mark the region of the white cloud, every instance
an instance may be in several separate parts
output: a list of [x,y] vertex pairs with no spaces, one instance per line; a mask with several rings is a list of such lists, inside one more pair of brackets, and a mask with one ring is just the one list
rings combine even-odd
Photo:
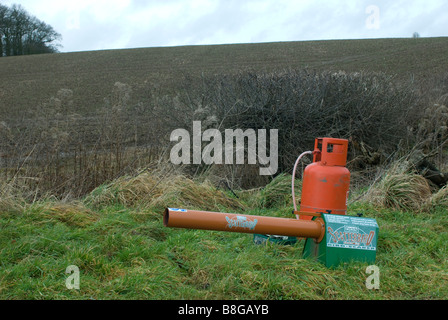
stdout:
[[[30,13],[53,26],[63,36],[62,51],[70,51],[156,46],[229,43],[305,40],[366,38],[381,37],[410,37],[415,30],[423,36],[447,36],[448,24],[446,17],[448,2],[443,0],[413,1],[396,0],[392,2],[384,0],[339,1],[335,0],[251,0],[247,1],[235,0],[166,0],[162,1],[128,0],[80,0],[76,1],[60,0],[1,0],[6,6],[18,2]],[[366,27],[366,9],[370,4],[380,8],[380,29],[370,29]]]

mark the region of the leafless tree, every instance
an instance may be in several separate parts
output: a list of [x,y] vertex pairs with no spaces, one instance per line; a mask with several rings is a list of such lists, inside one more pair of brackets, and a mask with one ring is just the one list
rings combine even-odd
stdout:
[[51,26],[33,16],[29,15],[27,11],[20,5],[14,5],[10,8],[0,5],[0,56],[5,56],[31,54],[57,52],[58,45],[56,42],[61,39],[61,35],[54,30]]

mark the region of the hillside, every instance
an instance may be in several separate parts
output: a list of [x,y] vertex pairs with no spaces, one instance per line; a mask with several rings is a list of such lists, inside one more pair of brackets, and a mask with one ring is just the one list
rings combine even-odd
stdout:
[[[146,48],[51,54],[0,58],[0,273],[0,299],[48,299],[243,300],[355,300],[388,299],[393,300],[448,299],[447,227],[448,187],[431,186],[422,175],[428,170],[417,172],[410,154],[431,160],[444,172],[448,172],[448,37],[442,38],[323,41]],[[299,153],[312,148],[315,137],[330,136],[350,139],[349,167],[351,176],[347,215],[376,219],[380,227],[375,265],[380,269],[380,288],[373,290],[366,287],[367,265],[359,261],[328,269],[315,260],[302,258],[304,239],[292,245],[254,245],[253,235],[167,228],[163,223],[163,209],[170,207],[282,217],[291,217],[291,169]],[[276,177],[260,177],[257,165],[217,165],[178,166],[168,161],[171,129],[188,127],[194,119],[220,128],[279,128],[279,164],[283,166]],[[79,267],[81,285],[75,291],[67,285],[71,266]],[[218,75],[201,81],[200,76]]]
[[448,64],[448,37],[439,38],[344,40],[217,45],[144,48],[49,54],[0,58],[0,116],[6,117],[18,115],[23,116],[22,111],[32,109],[55,95],[58,90],[63,88],[73,90],[74,105],[77,111],[83,113],[102,106],[104,97],[109,94],[116,81],[131,85],[135,101],[143,101],[148,94],[148,88],[156,87],[163,92],[168,92],[180,85],[182,78],[191,75],[229,73],[247,69],[271,71],[286,68],[300,68],[307,67],[320,70],[371,71],[380,71],[396,75],[400,78],[407,78],[411,75],[417,78],[431,76],[445,71]]

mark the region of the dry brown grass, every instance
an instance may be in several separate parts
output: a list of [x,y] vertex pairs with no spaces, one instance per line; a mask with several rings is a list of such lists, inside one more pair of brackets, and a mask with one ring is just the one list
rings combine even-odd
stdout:
[[99,217],[98,213],[95,212],[87,208],[83,203],[76,201],[72,201],[68,203],[60,202],[50,202],[44,204],[41,210],[41,214],[45,216],[45,218],[50,219],[54,219],[62,222],[70,226],[79,227],[84,227],[98,221]]
[[445,186],[432,195],[428,200],[427,205],[427,210],[431,210],[438,207],[443,207],[447,209],[448,211],[448,186]]
[[199,181],[193,180],[178,172],[173,172],[162,169],[147,171],[133,177],[129,176],[120,177],[109,184],[101,186],[94,190],[86,199],[86,203],[95,207],[116,203],[132,207],[153,207],[157,208],[170,207],[184,207],[193,209],[210,210],[218,210],[223,207],[234,209],[244,209],[244,204],[234,197],[227,194],[213,186],[211,182],[207,180]]
[[428,182],[423,176],[413,173],[409,168],[409,164],[405,161],[397,161],[386,171],[378,182],[372,185],[366,196],[368,201],[378,206],[400,210],[415,212],[425,211],[427,208],[427,204],[432,195],[431,188]]
[[[289,206],[293,206],[292,202],[291,187],[291,174],[281,174],[276,177],[260,191],[257,195],[258,201],[258,205],[263,208],[271,208]],[[296,197],[297,200],[300,199],[301,191],[301,180],[296,179],[295,185]]]
[[0,180],[0,213],[5,211],[14,212],[23,212],[26,206],[26,201],[24,197],[21,188],[16,184],[16,179],[12,179],[14,180],[5,182]]

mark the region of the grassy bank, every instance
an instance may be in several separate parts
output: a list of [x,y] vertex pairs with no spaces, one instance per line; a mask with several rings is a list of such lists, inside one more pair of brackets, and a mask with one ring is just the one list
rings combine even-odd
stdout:
[[[359,262],[329,269],[317,262],[301,258],[304,241],[291,246],[269,245],[254,245],[252,235],[166,228],[162,224],[162,208],[169,203],[173,206],[188,206],[191,210],[208,208],[230,212],[288,217],[291,207],[287,195],[288,185],[279,183],[251,192],[239,192],[237,200],[232,194],[217,190],[206,183],[179,178],[178,183],[166,189],[162,183],[152,185],[152,196],[143,201],[126,201],[142,185],[131,179],[101,187],[80,202],[40,201],[16,207],[2,208],[0,215],[0,299],[273,299],[448,299],[448,231],[448,218],[446,207],[436,206],[419,213],[398,210],[363,202],[355,202],[350,205],[348,215],[363,212],[365,216],[377,219],[380,229],[376,264],[380,271],[380,289],[371,291],[365,287],[367,265]],[[66,267],[76,265],[80,271],[80,288],[71,290],[66,288]],[[276,199],[271,198],[274,192],[278,192]]]

